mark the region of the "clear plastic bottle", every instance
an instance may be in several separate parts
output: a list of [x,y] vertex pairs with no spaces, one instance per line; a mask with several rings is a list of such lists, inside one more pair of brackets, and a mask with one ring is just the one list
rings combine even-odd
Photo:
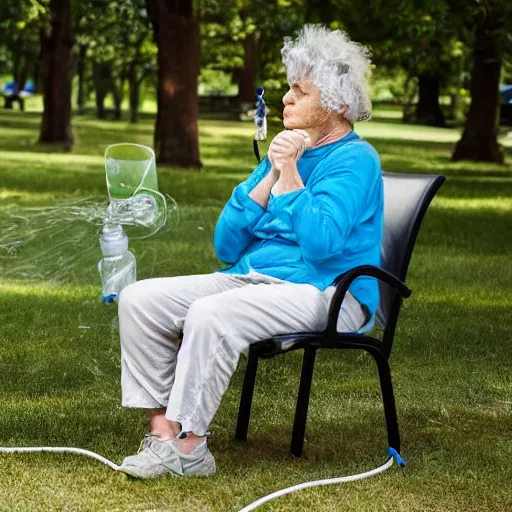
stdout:
[[102,281],[103,287],[102,289],[103,301],[110,303],[116,300],[122,289],[128,285],[136,282],[136,260],[134,255],[128,251],[128,238],[121,225],[117,224],[105,224],[103,228],[103,233],[100,239],[100,245],[104,258],[99,262],[98,267]]

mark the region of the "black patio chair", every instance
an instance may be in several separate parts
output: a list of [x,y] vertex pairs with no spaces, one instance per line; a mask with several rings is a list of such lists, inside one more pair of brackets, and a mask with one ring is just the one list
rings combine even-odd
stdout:
[[[335,282],[337,288],[330,305],[327,327],[323,332],[312,332],[280,335],[252,344],[249,351],[240,404],[235,438],[244,442],[247,437],[254,387],[259,359],[267,359],[293,350],[304,349],[304,354],[291,443],[291,453],[298,458],[302,455],[309,399],[316,353],[318,349],[362,349],[372,355],[377,364],[385,415],[389,446],[400,453],[400,439],[390,369],[388,361],[391,351],[402,300],[410,296],[411,291],[404,283],[413,249],[422,220],[431,201],[445,180],[445,176],[420,174],[404,174],[384,172],[384,230],[381,248],[381,267],[366,265],[357,267],[338,277]],[[336,326],[341,304],[351,282],[360,275],[372,276],[379,279],[380,303],[374,318],[383,330],[381,339],[366,334],[350,333],[337,333]]]

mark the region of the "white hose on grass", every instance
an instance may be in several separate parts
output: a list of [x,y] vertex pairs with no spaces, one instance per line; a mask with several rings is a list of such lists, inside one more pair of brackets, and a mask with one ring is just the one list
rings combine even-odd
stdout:
[[394,458],[390,457],[388,461],[384,465],[364,473],[342,477],[307,482],[280,490],[261,498],[240,510],[239,512],[249,512],[254,510],[258,507],[267,502],[282,496],[311,487],[345,483],[365,479],[378,474],[386,470],[392,466]]
[[[393,466],[394,456],[390,455],[386,463],[372,470],[362,473],[341,477],[313,481],[295,485],[272,493],[257,500],[240,510],[239,512],[250,512],[254,510],[265,503],[285,495],[311,487],[339,484],[361,480],[371,477],[383,472]],[[0,447],[0,453],[15,453],[38,452],[63,453],[69,453],[88,456],[108,466],[115,471],[120,471],[120,466],[105,458],[91,451],[83,449],[70,447]],[[405,464],[401,458],[397,459],[399,465]]]
[[97,460],[108,466],[112,469],[118,471],[120,467],[111,461],[91,451],[83,449],[70,447],[0,447],[0,453],[14,453],[37,452],[64,453],[70,453],[88,456]]

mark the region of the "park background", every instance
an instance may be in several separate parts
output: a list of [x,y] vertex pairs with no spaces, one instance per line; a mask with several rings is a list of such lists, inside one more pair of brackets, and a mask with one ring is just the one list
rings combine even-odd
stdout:
[[[255,168],[252,150],[253,123],[244,113],[255,105],[255,85],[264,85],[269,114],[269,140],[261,145],[263,155],[272,137],[281,130],[281,98],[287,88],[280,58],[281,41],[309,21],[343,29],[373,53],[371,91],[375,109],[370,123],[356,123],[355,130],[377,148],[385,171],[442,174],[448,178],[426,215],[413,256],[407,282],[414,294],[404,303],[391,360],[403,454],[409,465],[403,478],[397,468],[365,482],[304,491],[265,505],[262,510],[447,511],[512,510],[512,265],[512,135],[509,88],[512,81],[512,4],[505,0],[352,0],[201,0],[2,0],[0,7],[0,81],[6,108],[0,109],[0,446],[77,446],[95,451],[117,462],[135,451],[146,427],[142,414],[120,407],[118,334],[115,308],[100,304],[101,285],[96,266],[101,257],[97,216],[106,203],[103,153],[108,145],[120,142],[142,143],[156,149],[160,189],[178,204],[166,228],[152,238],[131,241],[140,278],[210,272],[220,267],[211,245],[216,219],[234,187]],[[289,354],[260,365],[248,443],[233,441],[244,362],[240,365],[213,424],[212,450],[217,458],[218,476],[208,480],[131,481],[94,461],[70,455],[1,455],[0,510],[163,510],[236,511],[260,496],[299,482],[360,472],[381,464],[386,456],[386,437],[377,375],[371,358],[360,354],[320,353],[315,371],[304,457],[293,460],[288,450],[301,362],[299,354]]]

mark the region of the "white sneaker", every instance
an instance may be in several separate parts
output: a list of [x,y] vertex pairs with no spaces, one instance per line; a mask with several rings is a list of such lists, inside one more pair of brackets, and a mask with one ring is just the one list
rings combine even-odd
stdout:
[[206,440],[189,454],[184,454],[178,450],[172,441],[161,441],[159,437],[153,434],[147,434],[142,442],[137,454],[125,458],[119,470],[135,478],[147,479],[169,474],[173,476],[213,476],[216,472],[215,460],[207,446]]

